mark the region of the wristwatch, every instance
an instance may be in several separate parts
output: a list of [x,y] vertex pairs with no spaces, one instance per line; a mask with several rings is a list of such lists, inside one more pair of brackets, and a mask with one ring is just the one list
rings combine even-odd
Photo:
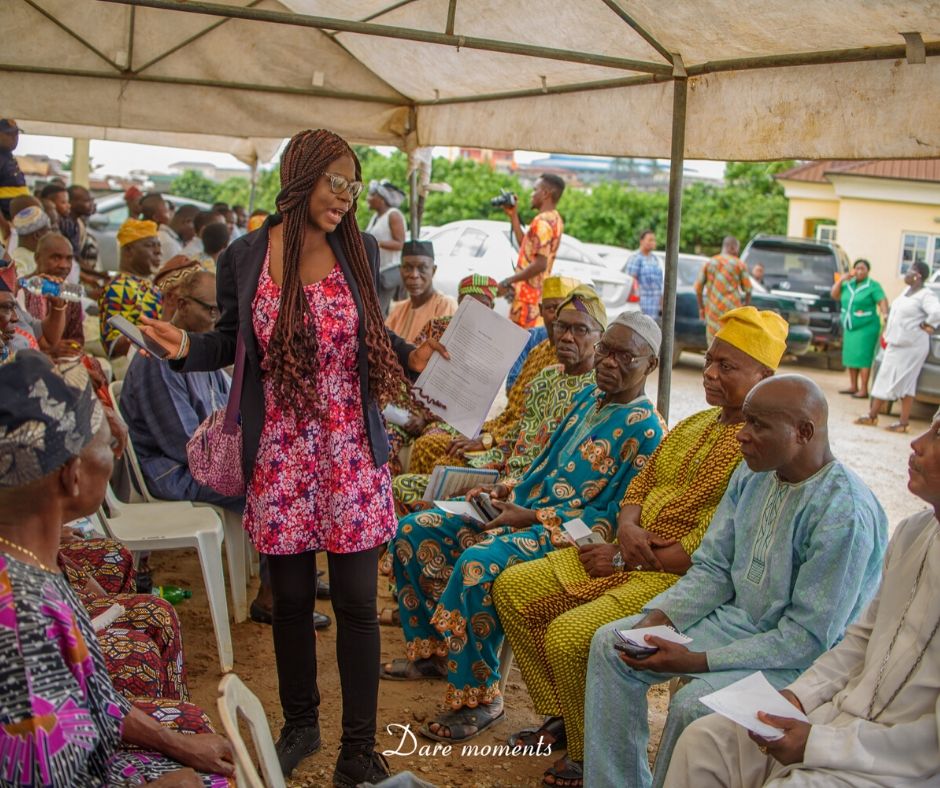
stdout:
[[618,549],[611,560],[613,568],[617,571],[621,572],[625,571],[625,564],[624,559],[622,555]]
[[492,448],[493,442],[493,436],[489,433],[483,433],[479,436],[484,449],[488,450]]

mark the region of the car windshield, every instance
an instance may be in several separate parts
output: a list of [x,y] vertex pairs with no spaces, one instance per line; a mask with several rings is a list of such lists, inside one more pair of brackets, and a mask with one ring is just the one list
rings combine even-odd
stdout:
[[834,252],[824,247],[815,247],[807,245],[762,244],[754,243],[750,248],[746,257],[747,266],[752,271],[757,263],[764,266],[764,284],[771,289],[777,287],[783,282],[787,282],[790,290],[800,292],[828,292],[833,286],[838,270],[838,262]]
[[680,255],[678,261],[678,275],[677,277],[679,286],[693,286],[699,277],[705,261],[692,257],[688,257]]

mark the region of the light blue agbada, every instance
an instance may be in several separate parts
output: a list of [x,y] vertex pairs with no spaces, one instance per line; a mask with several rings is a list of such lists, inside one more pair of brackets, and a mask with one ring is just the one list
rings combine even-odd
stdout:
[[643,615],[626,618],[599,629],[592,640],[586,697],[585,784],[591,786],[661,786],[675,743],[685,726],[710,711],[697,699],[761,669],[775,687],[783,688],[840,639],[877,590],[887,539],[887,519],[881,506],[860,477],[836,460],[802,482],[795,484],[781,482],[775,473],[755,473],[742,463],[735,473],[687,574],[672,587],[649,602],[644,611],[662,610],[680,631],[692,637],[691,651],[706,651],[711,672],[697,675],[674,696],[656,762],[655,782],[647,764],[648,731],[646,696],[649,686],[671,679],[671,675],[631,670],[617,655],[614,630],[632,628]]
[[592,384],[575,397],[572,408],[513,491],[511,501],[538,512],[539,522],[527,528],[484,531],[477,524],[435,508],[402,518],[393,546],[393,565],[408,659],[415,660],[436,655],[449,657],[449,681],[446,700],[451,709],[491,702],[499,696],[498,652],[504,635],[489,591],[498,574],[513,563],[540,558],[557,547],[569,546],[559,526],[576,516],[609,538],[615,529],[619,504],[629,484],[661,441],[664,426],[652,402],[645,395],[627,404],[598,404],[596,386]]

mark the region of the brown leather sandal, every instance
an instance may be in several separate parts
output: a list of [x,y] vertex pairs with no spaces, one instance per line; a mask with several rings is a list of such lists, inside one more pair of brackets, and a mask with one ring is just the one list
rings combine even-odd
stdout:
[[854,422],[856,425],[869,426],[877,426],[878,422],[878,416],[862,416],[857,418]]

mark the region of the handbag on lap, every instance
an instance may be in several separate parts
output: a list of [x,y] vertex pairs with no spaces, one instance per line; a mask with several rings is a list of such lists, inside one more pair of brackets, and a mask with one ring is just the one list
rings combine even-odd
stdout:
[[246,484],[242,463],[242,431],[239,412],[246,356],[245,346],[240,332],[237,337],[233,379],[226,408],[215,411],[199,426],[187,444],[187,451],[190,473],[199,484],[210,488],[223,495],[235,497],[246,495]]

